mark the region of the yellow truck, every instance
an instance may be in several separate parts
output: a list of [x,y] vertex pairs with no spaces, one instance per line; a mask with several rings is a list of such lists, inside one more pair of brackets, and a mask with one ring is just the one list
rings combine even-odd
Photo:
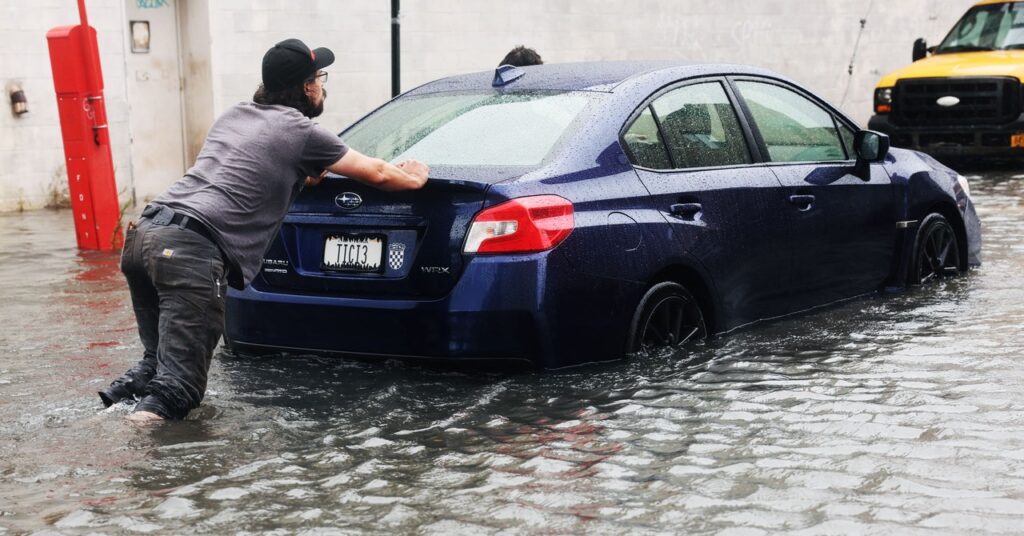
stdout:
[[1024,89],[1024,0],[983,0],[972,6],[937,47],[928,47],[923,38],[914,43],[913,64],[882,77],[876,88],[874,96],[874,114],[869,122],[869,129],[889,134],[893,145],[920,150],[940,158],[985,156],[1000,157],[1024,157]]

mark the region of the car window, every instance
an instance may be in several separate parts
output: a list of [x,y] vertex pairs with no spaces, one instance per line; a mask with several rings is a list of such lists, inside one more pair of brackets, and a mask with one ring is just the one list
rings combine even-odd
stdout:
[[344,133],[346,143],[363,153],[389,161],[417,159],[431,166],[536,166],[541,164],[586,104],[601,97],[595,93],[538,91],[501,93],[487,91],[425,94],[401,97],[386,105]]
[[847,159],[856,159],[856,152],[854,146],[855,132],[844,124],[837,121],[839,125],[839,131],[846,151]]
[[685,86],[669,92],[655,100],[652,107],[660,122],[666,145],[676,168],[712,167],[745,164],[751,162],[750,154],[736,115],[721,83],[711,82]]
[[767,148],[770,160],[774,162],[792,162],[845,160],[846,156],[831,114],[809,99],[789,89],[767,83],[747,81],[736,82]]
[[651,110],[648,105],[622,137],[628,149],[634,165],[652,169],[670,169],[672,165]]

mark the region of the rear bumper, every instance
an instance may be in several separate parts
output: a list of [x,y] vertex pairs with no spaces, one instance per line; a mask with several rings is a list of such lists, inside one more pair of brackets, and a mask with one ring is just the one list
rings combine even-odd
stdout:
[[892,122],[889,115],[873,115],[869,121],[867,128],[890,135],[892,146],[922,151],[936,157],[984,157],[1013,158],[1024,157],[1024,147],[1011,147],[1012,135],[1024,133],[1024,115],[1009,124],[996,126],[927,127],[898,125]]
[[394,359],[423,361],[503,362],[534,365],[532,357],[537,351],[533,317],[527,311],[458,311],[448,299],[428,302],[378,301],[331,297],[317,297],[261,292],[248,287],[245,291],[230,291],[226,319],[226,334],[233,348],[249,353],[277,352],[329,354],[379,360]]
[[450,294],[437,300],[375,299],[262,291],[249,287],[242,291],[230,290],[228,294],[225,335],[238,350],[254,352],[279,351],[351,356],[368,359],[395,359],[443,362],[518,363],[543,368],[555,368],[621,357],[624,349],[626,325],[622,304],[643,290],[636,284],[584,275],[541,254],[514,257],[479,257],[470,261]]
[[[429,359],[433,360],[530,361],[539,353],[537,321],[538,306],[525,298],[537,292],[517,292],[500,301],[492,298],[502,290],[489,285],[475,285],[471,273],[467,285],[460,284],[447,296],[438,300],[374,299],[261,291],[250,286],[242,291],[230,290],[227,303],[226,333],[234,347],[244,350],[267,350],[352,355],[369,358]],[[528,270],[532,263],[518,264],[519,270]]]

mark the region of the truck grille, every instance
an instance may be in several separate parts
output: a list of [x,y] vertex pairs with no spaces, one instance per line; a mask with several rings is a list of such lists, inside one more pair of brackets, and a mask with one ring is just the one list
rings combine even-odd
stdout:
[[[1017,118],[1021,110],[1020,84],[1016,79],[1004,77],[974,78],[958,77],[902,80],[897,82],[895,92],[894,118],[898,124],[920,126],[968,125],[994,125],[1007,123]],[[936,101],[945,96],[953,96],[960,100],[959,104],[949,107],[940,106]]]

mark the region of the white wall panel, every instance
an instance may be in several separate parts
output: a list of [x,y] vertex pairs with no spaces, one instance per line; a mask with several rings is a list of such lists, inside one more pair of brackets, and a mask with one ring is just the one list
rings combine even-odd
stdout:
[[[912,41],[921,35],[934,45],[974,0],[696,0],[402,0],[402,88],[407,89],[433,79],[459,73],[491,69],[513,45],[522,44],[536,48],[548,63],[592,60],[671,59],[754,64],[777,70],[811,87],[864,124],[870,115],[873,85],[886,72],[909,63]],[[232,103],[250,99],[259,82],[261,55],[275,42],[290,37],[333,49],[338,59],[331,69],[326,110],[319,122],[336,131],[390,98],[390,3],[386,0],[167,0],[183,13],[185,66],[187,153],[194,155],[211,120]],[[24,83],[32,111],[20,119],[0,110],[0,158],[7,164],[0,169],[0,210],[43,207],[66,181],[44,32],[54,26],[78,22],[75,1],[0,2],[0,86],[16,79]],[[122,0],[87,0],[92,24],[98,28],[119,189],[145,183],[147,191],[164,187],[168,179],[131,175],[123,42],[125,37]],[[866,20],[851,75],[848,70],[862,19]],[[180,138],[180,131],[165,134]]]

